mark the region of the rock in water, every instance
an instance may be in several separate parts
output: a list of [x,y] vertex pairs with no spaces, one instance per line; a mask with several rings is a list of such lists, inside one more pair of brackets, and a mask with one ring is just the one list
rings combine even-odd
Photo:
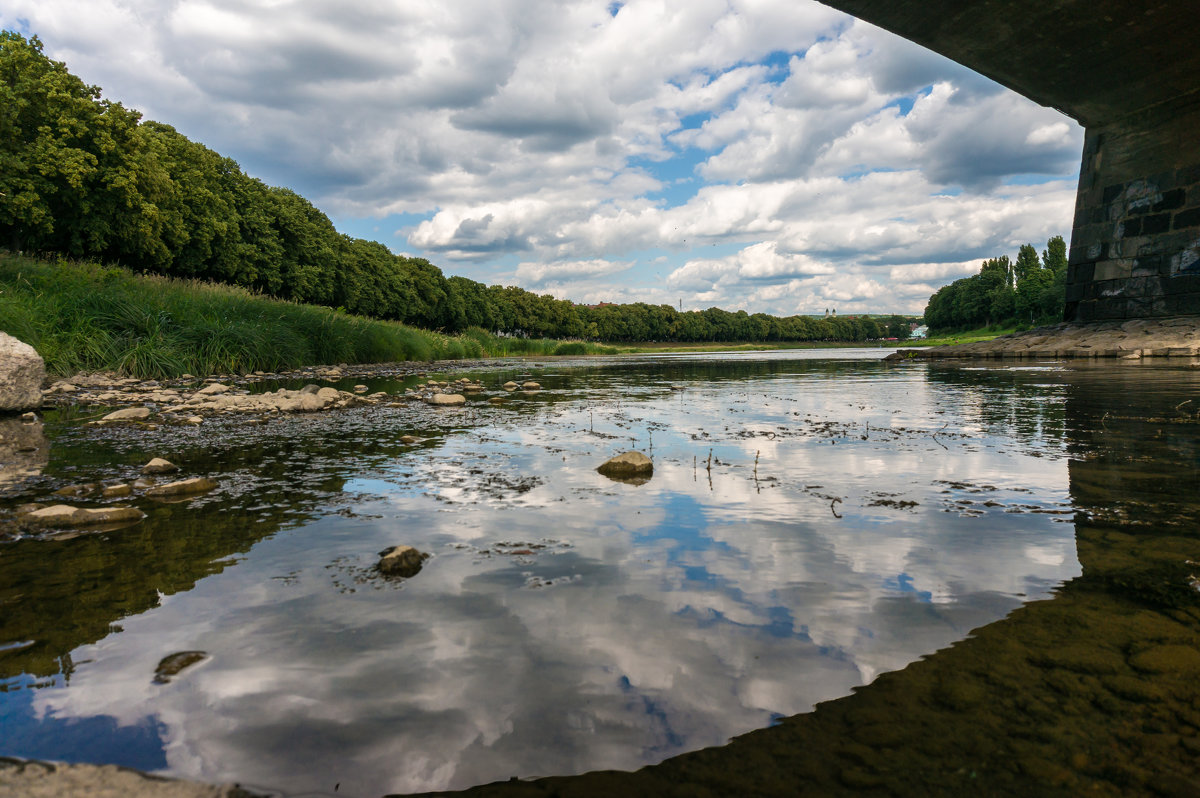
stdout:
[[54,505],[18,515],[18,520],[25,525],[43,527],[81,527],[133,522],[141,520],[146,515],[135,508],[127,507],[111,507],[94,509],[78,508],[68,505]]
[[0,332],[0,411],[23,411],[39,407],[42,400],[41,384],[45,378],[45,368],[44,361],[31,346],[5,333]]
[[151,416],[151,412],[149,408],[143,407],[131,407],[115,411],[104,416],[101,420],[106,422],[117,421],[134,421],[147,419]]
[[217,481],[204,477],[197,477],[150,488],[146,491],[144,495],[158,497],[184,496],[212,490],[218,486]]
[[187,668],[205,660],[209,657],[205,651],[184,651],[175,653],[163,658],[155,669],[154,684],[168,684],[172,678]]
[[639,451],[628,451],[617,455],[607,461],[597,468],[600,473],[611,478],[625,478],[651,475],[653,471],[653,463],[649,457]]
[[454,406],[463,405],[467,402],[465,396],[458,394],[435,394],[426,399],[427,403],[438,406]]
[[397,576],[406,578],[414,576],[421,570],[424,560],[428,558],[429,554],[420,552],[412,546],[404,545],[399,545],[391,547],[380,552],[379,571],[383,574],[389,576]]
[[160,474],[176,472],[180,469],[168,460],[161,458],[155,457],[148,462],[142,469],[142,474]]

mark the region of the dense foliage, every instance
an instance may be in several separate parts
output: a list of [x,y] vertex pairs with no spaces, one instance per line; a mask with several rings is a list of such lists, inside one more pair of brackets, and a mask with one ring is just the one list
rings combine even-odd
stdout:
[[1065,285],[1067,266],[1067,247],[1061,235],[1049,240],[1040,260],[1033,244],[1021,245],[1015,263],[1005,256],[989,259],[983,263],[979,274],[958,280],[939,289],[930,299],[925,312],[925,321],[932,330],[951,330],[998,325],[1023,326],[1061,321],[1064,310]]
[[123,268],[84,262],[50,261],[0,254],[0,329],[35,347],[53,375],[69,375],[79,371],[111,370],[143,378],[285,370],[316,364],[456,359],[514,355],[611,354],[618,350],[589,343],[495,336],[475,327],[454,336],[418,329],[395,322],[364,318],[328,308],[265,297],[240,287],[151,275],[136,275]]
[[860,341],[884,337],[907,338],[908,320],[782,318],[716,309],[682,313],[667,305],[607,305],[591,308],[513,287],[489,286],[461,277],[448,278],[426,259],[393,255],[384,245],[339,234],[327,217],[304,198],[287,189],[268,186],[242,172],[236,162],[186,138],[168,125],[141,120],[139,113],[102,98],[100,88],[86,85],[63,65],[44,56],[40,40],[0,30],[0,244],[14,252],[31,251],[116,263],[150,273],[233,284],[275,297],[451,333],[477,328],[508,336],[598,339],[608,341]]

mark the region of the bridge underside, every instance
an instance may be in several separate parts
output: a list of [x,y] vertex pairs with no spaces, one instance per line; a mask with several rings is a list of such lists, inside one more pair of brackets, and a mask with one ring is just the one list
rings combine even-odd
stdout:
[[833,6],[941,53],[1042,104],[1059,109],[1086,126],[1086,135],[1070,252],[1065,316],[1074,321],[1200,314],[1200,50],[1193,35],[1200,8],[1198,0],[1153,0],[1141,4],[1122,0],[924,0],[907,4],[890,0],[822,0]]

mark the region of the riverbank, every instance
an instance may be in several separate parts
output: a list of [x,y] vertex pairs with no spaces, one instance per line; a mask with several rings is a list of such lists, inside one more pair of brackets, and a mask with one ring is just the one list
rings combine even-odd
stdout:
[[234,286],[137,274],[118,268],[83,262],[48,262],[25,257],[0,256],[0,329],[35,348],[52,377],[64,377],[81,372],[109,371],[143,379],[171,379],[187,374],[248,374],[258,371],[276,372],[332,363],[360,364],[475,359],[485,357],[614,354],[619,350],[590,342],[496,336],[474,328],[452,335],[354,315],[333,308],[277,300]]
[[618,344],[497,334],[473,327],[451,334],[348,313],[340,309],[280,300],[234,286],[140,274],[125,269],[88,262],[51,261],[0,253],[0,330],[32,346],[45,361],[47,373],[56,379],[84,372],[115,372],[126,378],[167,380],[187,374],[250,374],[257,371],[278,372],[331,363],[363,364],[497,358],[738,351],[861,346],[879,342],[784,341],[671,343],[648,341]]
[[984,341],[919,349],[901,349],[886,359],[891,360],[978,358],[1114,358],[1126,360],[1166,357],[1200,358],[1200,316],[1180,316],[1167,318],[1096,322],[1085,324],[1066,322],[1001,336]]

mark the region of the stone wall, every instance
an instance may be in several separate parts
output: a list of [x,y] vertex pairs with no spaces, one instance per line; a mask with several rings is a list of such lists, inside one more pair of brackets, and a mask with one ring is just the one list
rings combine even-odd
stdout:
[[1110,124],[1087,129],[1070,251],[1066,301],[1066,319],[1077,322],[1200,314],[1200,93],[1194,93],[1180,102],[1157,106]]

